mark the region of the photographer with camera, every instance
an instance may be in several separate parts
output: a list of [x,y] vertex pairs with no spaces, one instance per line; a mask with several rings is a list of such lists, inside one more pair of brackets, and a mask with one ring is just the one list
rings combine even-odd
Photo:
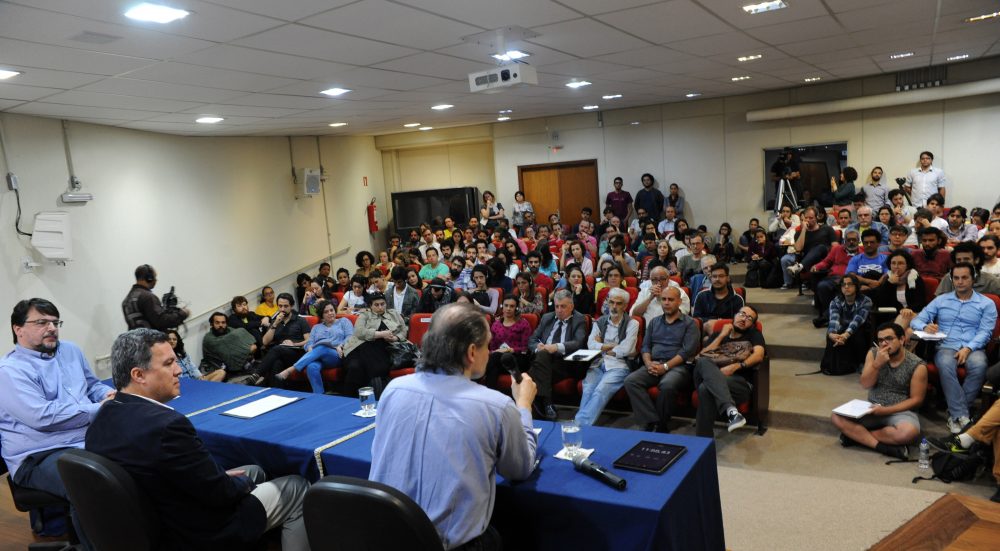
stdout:
[[788,185],[787,190],[797,202],[802,193],[798,189],[800,181],[800,169],[799,164],[795,157],[794,151],[790,149],[784,149],[778,158],[772,165],[770,169],[776,192],[776,201],[781,192],[780,183],[783,179]]
[[163,302],[151,292],[157,282],[157,272],[148,264],[144,264],[137,267],[134,273],[136,281],[123,301],[122,306],[124,317],[129,330],[140,328],[151,328],[163,331],[176,327],[191,315],[187,308],[178,308],[178,301],[172,287],[170,291],[164,295]]

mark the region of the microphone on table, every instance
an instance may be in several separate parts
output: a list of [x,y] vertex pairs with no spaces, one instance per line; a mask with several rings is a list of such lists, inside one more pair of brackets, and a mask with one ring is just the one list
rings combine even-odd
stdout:
[[577,454],[572,459],[575,469],[585,473],[605,483],[606,484],[619,490],[625,490],[626,486],[626,480],[618,476],[604,467],[588,459],[581,454]]
[[513,354],[508,352],[501,355],[501,365],[511,376],[518,385],[522,382],[522,377]]

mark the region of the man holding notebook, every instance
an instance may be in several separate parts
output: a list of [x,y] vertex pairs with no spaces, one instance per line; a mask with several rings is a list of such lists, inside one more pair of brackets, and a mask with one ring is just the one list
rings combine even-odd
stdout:
[[923,402],[927,386],[927,372],[925,362],[904,348],[904,330],[892,321],[878,326],[875,346],[868,352],[860,379],[862,387],[868,389],[868,401],[872,404],[870,410],[856,419],[834,412],[831,421],[841,431],[840,442],[845,447],[859,445],[874,449],[886,455],[902,459],[908,458],[906,445],[915,441],[920,435],[920,423],[915,411]]

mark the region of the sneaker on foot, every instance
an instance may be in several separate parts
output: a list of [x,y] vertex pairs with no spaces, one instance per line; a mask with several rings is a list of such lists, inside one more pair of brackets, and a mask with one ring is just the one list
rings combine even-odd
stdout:
[[787,268],[787,272],[791,275],[793,275],[793,276],[797,274],[801,271],[803,267],[801,263],[797,263],[792,265],[791,265]]
[[839,441],[842,447],[851,447],[859,445],[857,442],[845,435],[842,432],[839,436]]
[[908,459],[908,450],[906,446],[898,445],[890,445],[879,442],[876,446],[876,450],[884,455],[902,460]]
[[784,284],[779,288],[782,290],[787,290],[791,288],[790,285]]
[[942,439],[930,437],[926,438],[929,444],[936,449],[947,452],[956,453],[967,453],[968,449],[962,447],[960,440],[954,435]]
[[728,432],[732,432],[746,425],[746,418],[737,411],[732,411],[728,417]]
[[961,433],[963,427],[963,423],[961,422],[961,418],[957,418],[949,417],[947,420],[947,425],[948,429],[951,434],[956,435]]
[[969,429],[973,424],[971,420],[968,416],[962,416],[958,418],[958,423],[960,427],[960,431],[959,434]]

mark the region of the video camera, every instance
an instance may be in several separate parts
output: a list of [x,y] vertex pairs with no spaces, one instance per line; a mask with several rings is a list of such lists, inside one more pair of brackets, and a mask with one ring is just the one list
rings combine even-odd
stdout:
[[179,300],[175,293],[175,287],[171,286],[170,290],[162,296],[162,302],[163,306],[167,309],[173,309],[178,308]]

